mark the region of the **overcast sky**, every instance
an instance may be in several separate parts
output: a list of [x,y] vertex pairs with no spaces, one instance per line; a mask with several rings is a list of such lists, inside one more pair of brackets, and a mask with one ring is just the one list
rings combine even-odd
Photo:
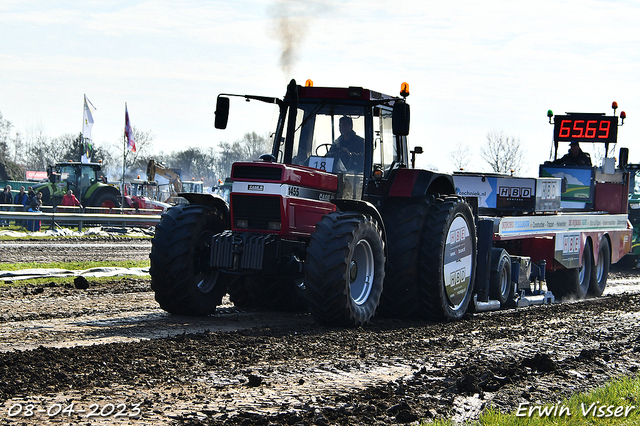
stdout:
[[630,147],[630,162],[640,161],[640,1],[553,0],[521,1],[484,0],[432,1],[377,0],[281,2],[273,0],[191,1],[56,1],[0,0],[0,112],[23,136],[40,128],[49,138],[82,131],[83,94],[95,105],[92,139],[99,144],[122,142],[125,101],[134,127],[154,133],[154,150],[168,152],[190,147],[207,147],[240,138],[244,132],[267,133],[272,119],[272,109],[232,100],[229,128],[224,131],[213,128],[216,95],[223,92],[284,96],[286,83],[293,77],[301,84],[310,77],[317,86],[361,86],[396,96],[403,81],[410,83],[411,125],[410,144],[422,146],[427,153],[418,158],[418,166],[434,165],[441,171],[453,171],[449,155],[457,143],[467,144],[473,156],[470,170],[488,170],[478,155],[489,131],[498,130],[520,139],[527,152],[528,176],[537,174],[537,165],[549,157],[552,134],[545,112],[611,112],[611,102],[615,100],[629,117],[619,132],[619,145]]

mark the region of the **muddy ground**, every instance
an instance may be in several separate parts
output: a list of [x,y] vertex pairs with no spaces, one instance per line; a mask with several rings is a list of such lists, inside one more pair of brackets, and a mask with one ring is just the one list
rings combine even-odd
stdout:
[[[91,283],[84,291],[71,286],[43,285],[0,289],[0,424],[101,424],[250,425],[256,424],[345,425],[405,424],[437,418],[451,418],[458,422],[475,419],[482,410],[490,406],[503,411],[513,411],[521,404],[555,403],[575,392],[594,388],[614,377],[636,375],[640,364],[640,278],[637,270],[614,270],[610,276],[610,285],[605,297],[585,301],[469,315],[455,323],[414,322],[376,319],[367,328],[341,329],[319,326],[305,313],[260,312],[237,309],[227,300],[214,316],[199,318],[170,316],[157,307],[147,279],[125,279],[101,284]],[[8,253],[7,245],[0,244],[0,255]],[[92,251],[76,243],[75,250]],[[21,256],[29,256],[29,250],[22,248]]]

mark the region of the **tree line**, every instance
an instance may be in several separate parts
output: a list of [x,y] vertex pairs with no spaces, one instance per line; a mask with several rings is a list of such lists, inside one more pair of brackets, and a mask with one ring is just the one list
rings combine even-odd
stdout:
[[[188,147],[182,150],[168,153],[153,151],[154,134],[150,131],[144,131],[133,126],[133,133],[137,148],[135,153],[127,150],[123,153],[122,142],[109,143],[93,143],[92,162],[102,161],[105,173],[111,180],[120,180],[122,176],[124,154],[125,180],[138,177],[145,178],[147,163],[152,159],[172,169],[182,169],[182,180],[203,179],[207,186],[215,186],[219,179],[223,180],[230,175],[231,167],[234,162],[255,160],[262,154],[270,152],[271,148],[267,136],[262,136],[254,132],[247,133],[239,140],[232,142],[220,142],[217,147]],[[0,166],[4,165],[7,174],[11,180],[23,180],[26,170],[46,170],[47,165],[69,161],[79,161],[84,149],[81,134],[66,134],[52,138],[47,136],[39,129],[32,129],[24,134],[12,132],[12,123],[5,119],[0,111]],[[485,145],[481,147],[480,158],[490,167],[492,172],[517,175],[524,171],[524,150],[519,138],[498,130],[487,132]],[[466,170],[474,155],[468,145],[458,142],[450,153],[450,157],[454,170]],[[8,178],[0,176],[0,180]]]
[[[255,132],[246,133],[242,138],[233,142],[220,142],[217,147],[188,147],[182,150],[168,153],[154,151],[153,146],[154,136],[152,132],[141,130],[133,126],[133,135],[136,142],[136,152],[125,150],[121,141],[113,143],[92,143],[92,162],[102,162],[105,175],[111,180],[121,180],[124,160],[125,180],[139,177],[145,179],[148,161],[152,159],[172,169],[181,169],[182,180],[203,179],[206,186],[213,186],[230,175],[232,164],[237,161],[248,161],[256,159],[262,154],[270,152],[271,148],[267,136],[259,135]],[[0,180],[24,180],[26,170],[44,171],[48,165],[52,165],[58,162],[79,161],[85,149],[81,132],[77,134],[70,133],[55,137],[49,137],[40,129],[31,129],[24,133],[13,132],[13,124],[0,113],[0,166],[4,166],[7,177],[0,176]]]

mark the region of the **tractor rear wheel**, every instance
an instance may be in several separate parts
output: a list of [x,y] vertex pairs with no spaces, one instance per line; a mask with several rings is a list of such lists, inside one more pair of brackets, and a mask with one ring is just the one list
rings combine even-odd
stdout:
[[475,281],[476,257],[476,232],[474,218],[470,207],[461,197],[449,196],[445,198],[437,198],[428,212],[422,234],[423,243],[421,248],[419,289],[423,308],[423,317],[433,320],[442,321],[458,320],[465,314],[472,297]]
[[169,209],[162,217],[157,227],[152,243],[150,268],[151,286],[155,293],[155,299],[165,311],[178,315],[203,316],[213,313],[227,291],[227,286],[231,281],[236,280],[237,276],[223,273],[209,266],[210,245],[213,235],[224,230],[224,219],[222,213],[215,208],[199,205],[179,205]]
[[113,194],[106,192],[100,193],[102,194],[97,194],[91,203],[91,206],[96,207],[101,207],[111,209],[120,207],[120,203],[117,197]]
[[360,326],[369,322],[374,315],[382,292],[385,273],[385,263],[384,246],[381,227],[370,216],[355,212],[333,212],[323,217],[312,236],[307,252],[305,271],[305,284],[309,310],[316,320],[324,324],[339,326]]
[[385,277],[384,287],[378,310],[379,314],[386,317],[409,318],[420,313],[421,306],[418,294],[418,269],[421,241],[422,243],[421,232],[427,212],[434,200],[433,196],[401,200],[399,203],[388,202],[383,215],[387,237],[388,255]]

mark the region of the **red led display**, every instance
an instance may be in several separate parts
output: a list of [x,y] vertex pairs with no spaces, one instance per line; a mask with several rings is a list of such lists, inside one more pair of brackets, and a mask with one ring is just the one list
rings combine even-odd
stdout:
[[569,115],[557,115],[554,119],[554,141],[602,142],[610,142],[615,143],[617,140],[618,117],[593,114],[573,114]]

